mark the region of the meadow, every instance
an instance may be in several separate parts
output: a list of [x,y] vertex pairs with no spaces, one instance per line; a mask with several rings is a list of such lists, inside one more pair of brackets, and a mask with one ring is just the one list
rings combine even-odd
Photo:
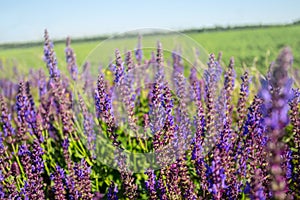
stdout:
[[[300,25],[288,25],[290,26],[285,26],[248,29],[204,32],[205,33],[198,33],[194,31],[185,33],[189,37],[199,44],[209,53],[216,53],[223,52],[223,56],[224,60],[228,60],[234,55],[238,68],[248,68],[253,67],[257,69],[262,73],[265,73],[267,68],[272,60],[274,60],[279,50],[285,46],[290,46],[295,54],[294,59],[295,67],[299,69],[300,63],[300,58],[297,54],[300,50],[300,41],[299,37],[300,31]],[[40,45],[36,45],[33,47],[11,48],[4,48],[0,44],[0,60],[4,63],[8,63],[8,65],[18,65],[22,68],[29,68],[37,69],[44,65],[42,58],[43,58],[43,52],[40,47],[44,43],[40,41]],[[83,66],[84,62],[87,58],[89,54],[102,41],[101,39],[94,41],[86,41],[82,40],[78,43],[75,39],[72,43],[72,47],[76,53],[77,62],[79,66]],[[57,59],[63,70],[66,66],[64,57],[65,43],[60,41],[58,44],[55,44],[55,50],[57,54]],[[113,55],[111,49],[116,47],[112,45],[112,47],[104,53]],[[237,69],[238,72],[241,76],[241,70]],[[126,38],[122,42],[127,44]],[[160,37],[156,37],[158,41]]]
[[221,199],[300,199],[300,99],[299,82],[300,50],[300,25],[291,25],[250,29],[240,29],[223,31],[195,32],[150,35],[141,37],[113,38],[101,41],[73,41],[69,38],[57,44],[51,40],[51,30],[44,32],[44,41],[39,44],[17,45],[0,45],[0,110],[0,199],[77,199],[152,199],[172,200]]

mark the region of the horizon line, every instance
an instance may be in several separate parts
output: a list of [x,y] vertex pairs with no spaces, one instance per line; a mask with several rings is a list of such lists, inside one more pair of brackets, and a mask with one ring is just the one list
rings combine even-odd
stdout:
[[[179,30],[173,30],[174,31],[182,33],[186,33],[199,32],[197,33],[210,32],[225,31],[243,29],[259,28],[278,27],[282,27],[295,25],[300,24],[300,18],[289,23],[257,23],[249,24],[227,25],[221,25],[205,26],[198,28],[194,27],[194,28],[183,29]],[[125,31],[127,32],[97,34],[97,35],[82,36],[74,37],[69,36],[58,38],[59,37],[50,39],[55,43],[64,43],[67,37],[71,37],[72,43],[78,43],[97,40],[102,39],[106,39],[110,37],[123,38],[137,36],[141,33],[138,32],[130,31]],[[38,40],[16,41],[6,42],[0,43],[0,48],[17,48],[23,46],[35,46],[40,44],[44,40]],[[158,34],[169,34],[172,30],[165,28],[168,32],[159,31],[149,32],[141,35],[148,36]],[[128,32],[132,32],[129,35]]]

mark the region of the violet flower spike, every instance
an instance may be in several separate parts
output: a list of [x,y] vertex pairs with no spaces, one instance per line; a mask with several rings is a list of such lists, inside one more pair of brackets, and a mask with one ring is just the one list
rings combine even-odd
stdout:
[[6,104],[4,99],[2,95],[0,93],[0,102],[1,116],[0,121],[2,124],[2,130],[4,134],[5,137],[10,137],[14,135],[15,133],[15,131],[13,127],[12,128],[11,119],[11,115],[8,110],[7,104]]
[[95,158],[95,151],[96,147],[95,145],[96,135],[93,128],[94,123],[92,115],[88,112],[87,107],[81,95],[79,93],[78,95],[80,107],[82,111],[83,117],[84,132],[87,137],[87,142],[88,150],[90,151],[92,158]]
[[116,48],[115,55],[116,59],[114,67],[115,77],[114,82],[118,85],[119,85],[124,75],[124,64],[121,57],[120,51],[117,49]]
[[154,173],[154,170],[149,169],[144,173],[148,175],[148,180],[146,182],[146,187],[147,189],[151,200],[155,200],[159,197],[157,197],[156,186],[156,177]]
[[242,83],[241,85],[238,103],[237,108],[237,113],[239,117],[238,124],[239,129],[241,130],[242,128],[243,123],[245,119],[247,113],[246,104],[246,103],[248,99],[249,93],[249,86],[250,80],[248,72],[246,71],[241,78],[242,79]]
[[60,78],[60,72],[57,66],[57,61],[55,53],[53,49],[53,44],[50,40],[49,37],[48,32],[49,31],[45,30],[44,37],[44,60],[46,64],[49,71],[50,77],[52,79],[56,79]]
[[108,198],[110,200],[118,200],[118,195],[117,197],[118,189],[117,184],[115,184],[112,180],[111,183],[108,189],[107,199]]
[[71,41],[70,37],[67,37],[66,42],[66,46],[65,53],[66,57],[67,67],[73,80],[75,81],[77,80],[78,72],[78,68],[76,62],[76,56],[73,49],[72,49],[70,45],[71,45]]
[[135,56],[139,66],[140,64],[141,66],[143,57],[142,44],[142,36],[140,35],[139,34],[137,48],[135,50]]
[[56,171],[50,175],[50,179],[54,182],[54,184],[53,188],[52,188],[54,192],[54,196],[55,200],[65,200],[66,198],[66,192],[64,183],[65,179],[65,173],[64,169],[57,165],[56,167]]
[[266,125],[268,126],[270,139],[268,145],[268,149],[270,153],[271,157],[269,158],[272,189],[273,194],[275,199],[285,199],[287,195],[287,182],[286,177],[283,170],[281,166],[282,161],[282,156],[284,149],[284,145],[281,139],[285,134],[284,127],[289,123],[288,114],[289,107],[288,106],[288,102],[291,88],[290,80],[288,76],[288,69],[291,67],[293,58],[290,48],[284,48],[281,52],[271,72],[270,83],[272,90],[265,87],[261,89],[261,94],[263,94],[266,106],[270,114],[266,116]]

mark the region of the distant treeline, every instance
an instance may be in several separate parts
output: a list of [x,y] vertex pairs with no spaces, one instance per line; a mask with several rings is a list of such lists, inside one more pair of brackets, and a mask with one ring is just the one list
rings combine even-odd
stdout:
[[[198,33],[211,32],[224,31],[235,30],[256,29],[263,28],[280,27],[284,27],[288,26],[299,25],[300,24],[300,20],[295,21],[295,22],[287,24],[277,24],[269,25],[263,24],[253,25],[231,26],[219,26],[196,29],[196,28],[192,29],[188,29],[180,31],[178,32],[185,33]],[[31,47],[40,46],[44,42],[40,41],[37,41],[33,42],[28,42],[12,43],[8,43],[0,44],[0,49],[22,48],[27,48]],[[93,37],[79,38],[74,38],[72,39],[72,43],[80,43],[87,42],[100,41],[109,38],[109,36],[97,36]],[[146,33],[142,35],[147,35],[149,36],[159,34],[168,34],[168,32],[154,32],[150,33]],[[118,37],[135,37],[139,34],[138,33],[135,33],[131,34],[127,34],[120,36],[115,36]],[[54,40],[54,43],[57,44],[65,43],[66,39],[57,39],[59,40]]]
[[[30,41],[32,42],[28,42],[12,43],[8,43],[0,44],[0,49],[4,49],[19,48],[28,48],[38,46],[44,45],[42,41]],[[72,39],[72,43],[78,43],[89,42],[103,40],[109,38],[106,36],[95,36],[97,37],[79,38]],[[57,40],[53,40],[54,43],[57,44],[65,43],[66,41],[66,39],[59,39]]]
[[233,26],[216,26],[207,28],[195,29],[189,29],[181,31],[183,33],[191,33],[195,32],[199,33],[206,32],[212,32],[223,31],[236,30],[253,29],[265,28],[278,27],[285,27],[289,26],[298,25],[300,24],[300,21],[298,21],[288,24],[279,24],[267,25],[261,24],[255,25],[251,25]]

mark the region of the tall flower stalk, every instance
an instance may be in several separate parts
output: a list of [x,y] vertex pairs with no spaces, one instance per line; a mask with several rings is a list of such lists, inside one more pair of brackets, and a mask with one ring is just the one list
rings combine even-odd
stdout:
[[[284,151],[285,146],[282,140],[283,136],[286,134],[284,129],[289,122],[288,113],[289,108],[288,101],[290,97],[291,89],[291,80],[288,76],[288,69],[291,67],[293,58],[291,52],[289,48],[284,48],[281,52],[277,59],[275,64],[271,71],[270,84],[272,90],[269,90],[269,88],[264,87],[261,92],[263,96],[265,101],[265,105],[268,110],[268,114],[265,120],[267,125],[269,138],[268,148],[270,155],[269,159],[271,180],[271,187],[273,194],[276,199],[286,199],[287,195],[287,180],[285,174],[286,173],[281,166],[282,162],[283,162],[282,158]],[[264,85],[268,86],[267,84]]]
[[70,74],[73,80],[76,81],[78,77],[78,68],[76,62],[76,57],[74,52],[72,48],[71,47],[71,38],[69,37],[67,37],[66,42],[66,47],[65,51],[66,57],[67,67]]

